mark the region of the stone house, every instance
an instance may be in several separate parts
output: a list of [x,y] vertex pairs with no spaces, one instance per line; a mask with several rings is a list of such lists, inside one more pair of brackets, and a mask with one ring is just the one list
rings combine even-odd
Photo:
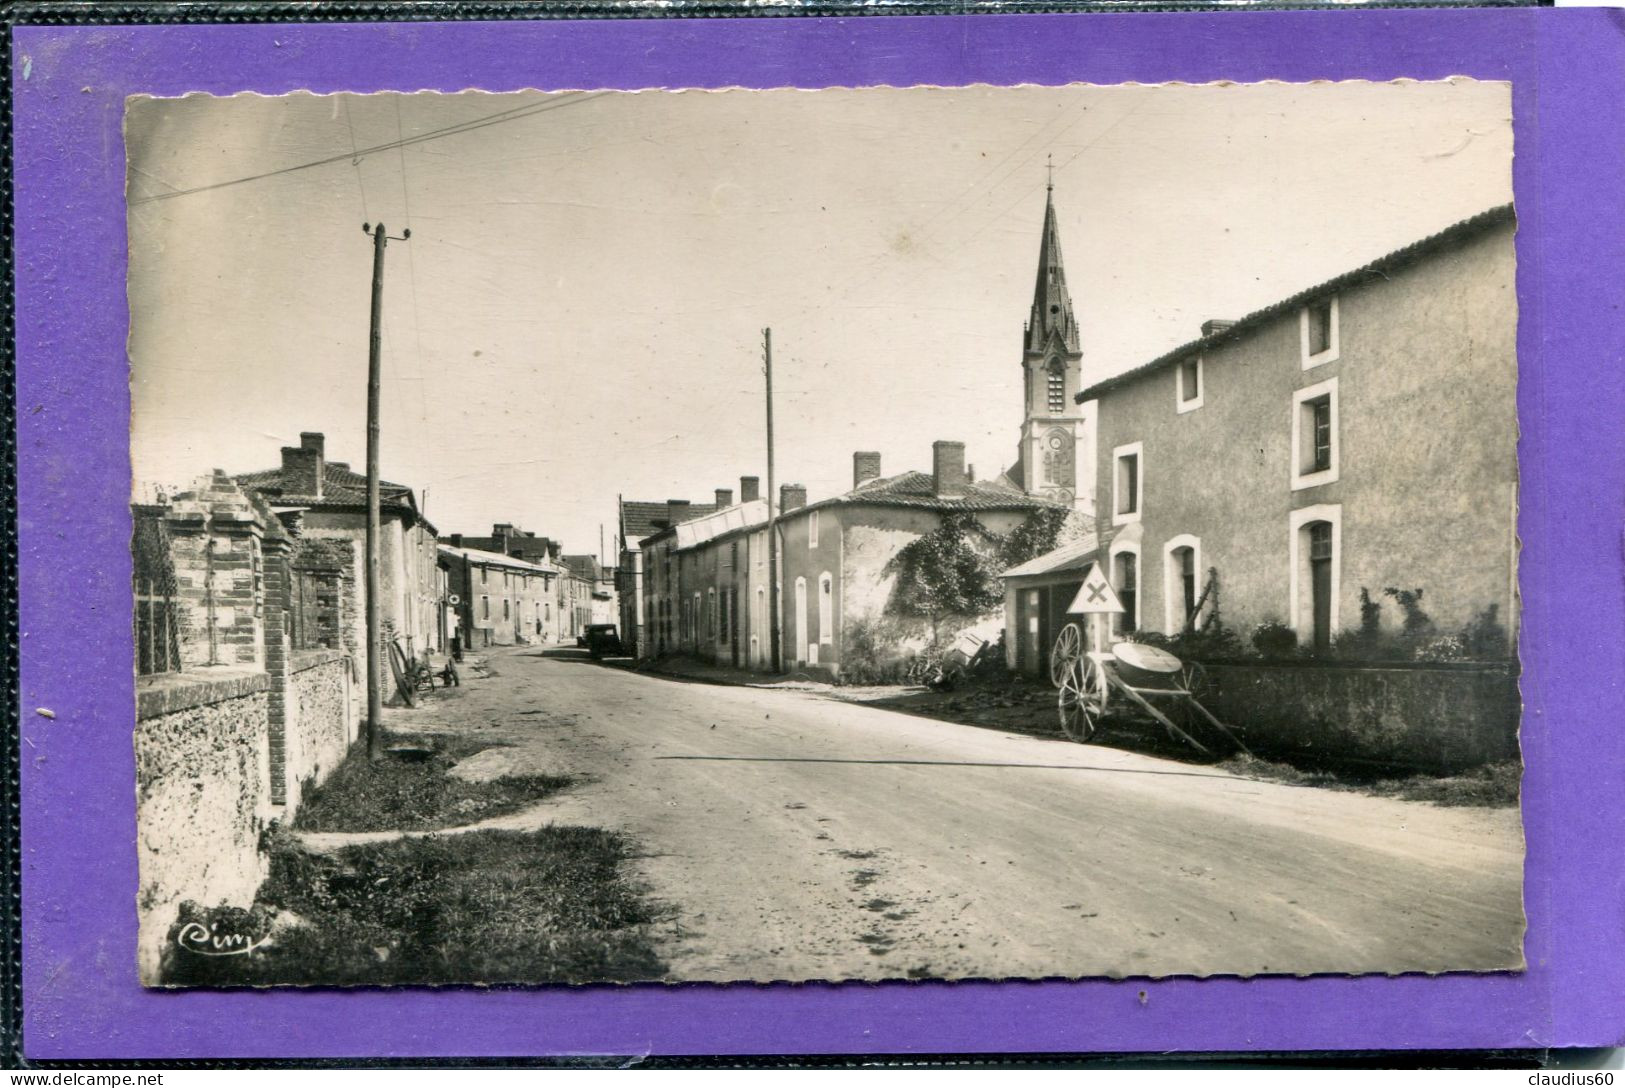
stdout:
[[551,641],[554,636],[555,587],[563,572],[551,563],[534,562],[491,551],[441,544],[438,551],[446,579],[448,609],[464,648],[479,648]]
[[719,489],[710,511],[669,526],[643,541],[645,559],[658,573],[656,598],[661,614],[675,616],[670,632],[662,632],[662,652],[681,652],[733,667],[766,668],[771,664],[768,613],[767,502],[758,495],[756,477],[742,478],[741,501],[735,502],[731,489]]
[[248,907],[267,870],[260,837],[272,820],[292,818],[306,789],[324,779],[341,761],[358,734],[360,701],[352,656],[339,625],[343,595],[353,592],[355,564],[320,540],[306,541],[285,527],[263,498],[218,472],[162,503],[134,506],[133,563],[136,723],[139,968],[144,984],[161,981],[166,936],[182,902]]
[[[882,478],[879,454],[871,452],[854,453],[852,490],[808,505],[803,488],[784,488],[780,515],[782,660],[786,669],[814,669],[838,675],[848,641],[862,624],[888,655],[919,648],[936,636],[951,636],[952,630],[930,631],[924,619],[899,616],[892,596],[899,577],[895,561],[907,545],[936,529],[954,515],[971,515],[984,533],[975,543],[980,550],[1027,523],[1037,512],[1064,508],[1059,502],[1019,490],[1003,480],[978,483],[967,473],[962,442],[934,442],[932,473],[913,471]],[[956,626],[970,626],[985,616],[950,616]]]
[[589,624],[618,623],[618,607],[616,603],[616,579],[614,571],[603,566],[597,557],[589,555],[563,555],[560,561],[568,585],[563,586],[562,606],[569,609],[570,628],[567,635],[572,638],[580,635]]
[[[344,647],[359,661],[365,661],[364,555],[367,513],[366,478],[342,462],[326,460],[324,435],[305,431],[298,447],[283,447],[280,467],[238,475],[235,481],[245,490],[261,497],[289,529],[304,541],[333,541],[329,557],[335,562],[346,551],[360,577],[361,591],[346,594],[340,603]],[[380,485],[380,612],[384,639],[400,639],[411,654],[442,651],[437,541],[435,527],[420,515],[411,487],[382,481]],[[393,689],[386,655],[379,654],[378,665],[387,692]]]
[[[1513,636],[1517,627],[1516,303],[1512,208],[1504,205],[1240,319],[1207,322],[1198,338],[1118,376],[1092,382],[1075,396],[1097,426],[1094,488],[1100,531],[1086,560],[1103,563],[1126,608],[1116,630],[1177,633],[1211,607],[1202,597],[1211,580],[1219,587],[1223,621],[1245,637],[1255,625],[1273,620],[1293,628],[1300,646],[1323,649],[1360,622],[1362,590],[1384,607],[1380,623],[1393,630],[1401,619],[1384,588],[1423,589],[1422,605],[1442,632],[1491,616]],[[1008,601],[1012,663],[1019,652],[1019,636],[1037,621],[1054,625],[1035,596],[1018,590],[1021,577],[1011,579]]]
[[678,572],[675,526],[715,512],[717,506],[673,499],[664,503],[622,502],[623,552],[630,551],[630,543],[635,542],[638,558],[635,562],[622,564],[633,568],[633,593],[641,598],[642,609],[637,626],[637,657],[651,658],[680,651],[684,595]]

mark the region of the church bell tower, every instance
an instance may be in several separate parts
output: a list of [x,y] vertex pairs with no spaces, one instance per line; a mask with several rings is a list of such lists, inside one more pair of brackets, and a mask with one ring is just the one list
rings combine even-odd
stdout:
[[1024,332],[1023,353],[1025,404],[1020,450],[1022,487],[1029,493],[1092,512],[1094,483],[1092,406],[1075,404],[1074,398],[1082,387],[1082,351],[1078,327],[1066,284],[1051,179],[1046,187],[1046,204],[1032,307]]

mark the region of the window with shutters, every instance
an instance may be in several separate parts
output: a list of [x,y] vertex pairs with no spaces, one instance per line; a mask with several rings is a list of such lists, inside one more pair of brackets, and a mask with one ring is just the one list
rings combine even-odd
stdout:
[[1340,469],[1338,393],[1338,379],[1334,379],[1297,391],[1294,395],[1292,423],[1292,444],[1293,458],[1291,486],[1294,491],[1334,482],[1339,478]]

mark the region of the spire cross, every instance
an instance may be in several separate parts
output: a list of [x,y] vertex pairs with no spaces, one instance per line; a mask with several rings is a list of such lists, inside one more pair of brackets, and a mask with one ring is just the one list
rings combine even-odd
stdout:
[[1048,173],[1046,187],[1047,192],[1053,192],[1053,155],[1046,155],[1046,169]]

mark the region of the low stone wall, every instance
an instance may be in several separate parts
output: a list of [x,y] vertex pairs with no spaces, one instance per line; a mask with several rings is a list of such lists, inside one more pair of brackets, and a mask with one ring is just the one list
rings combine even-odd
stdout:
[[139,919],[138,959],[141,982],[158,983],[165,938],[182,901],[190,899],[204,905],[250,906],[266,871],[258,845],[269,814],[268,675],[261,671],[220,668],[142,678],[137,688],[137,724],[134,735],[137,782],[138,915]]
[[352,673],[349,655],[339,650],[293,651],[289,667],[287,782],[287,814],[296,810],[305,791],[322,782],[342,760],[356,736],[356,714],[351,682]]
[[1515,669],[1504,665],[1403,665],[1257,664],[1208,664],[1212,689],[1202,700],[1223,721],[1242,728],[1246,743],[1260,754],[1290,755],[1326,763],[1350,762],[1384,764],[1433,771],[1456,771],[1495,761],[1518,758],[1519,696]]

